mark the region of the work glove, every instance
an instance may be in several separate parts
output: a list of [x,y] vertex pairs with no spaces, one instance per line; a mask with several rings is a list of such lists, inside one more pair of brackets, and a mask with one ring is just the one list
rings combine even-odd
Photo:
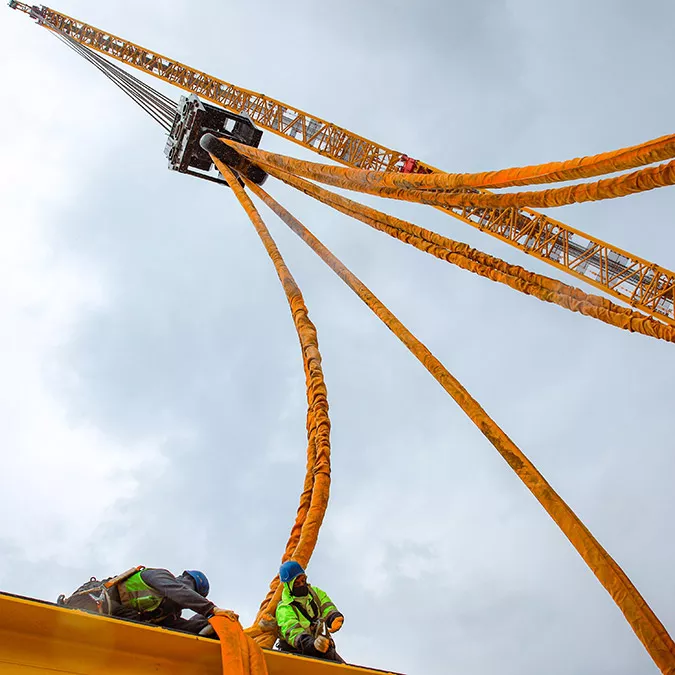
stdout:
[[263,632],[277,632],[277,624],[276,619],[269,614],[264,614],[262,618],[258,621],[258,628]]
[[320,634],[314,641],[314,646],[316,650],[322,653],[326,653],[330,646],[330,640],[326,637]]
[[234,621],[238,621],[239,617],[234,611],[217,607],[212,610],[211,616],[224,616]]
[[311,654],[314,644],[314,640],[313,636],[308,633],[302,633],[296,637],[294,643],[294,647],[298,650],[303,654]]
[[332,633],[337,632],[342,627],[344,620],[343,616],[339,615],[332,620],[328,626],[328,630]]

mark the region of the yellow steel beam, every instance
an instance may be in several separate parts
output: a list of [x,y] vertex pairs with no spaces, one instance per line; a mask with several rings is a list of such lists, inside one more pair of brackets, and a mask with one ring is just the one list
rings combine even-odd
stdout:
[[[48,673],[87,675],[192,675],[218,675],[222,673],[220,647],[217,641],[155,627],[99,616],[46,603],[0,593],[0,672],[4,675],[40,675]],[[269,675],[380,675],[391,672],[334,663],[264,650]]]
[[[236,86],[47,7],[33,7],[14,1],[9,5],[27,13],[45,27],[63,34],[82,44],[237,113],[246,113],[259,126],[320,154],[352,167],[374,170],[398,171],[407,156],[272,98]],[[505,208],[497,209],[455,207],[442,210],[470,225],[499,239],[538,259],[542,260],[626,303],[665,322],[675,325],[675,273],[667,269],[530,209]],[[439,171],[418,161],[417,170]]]

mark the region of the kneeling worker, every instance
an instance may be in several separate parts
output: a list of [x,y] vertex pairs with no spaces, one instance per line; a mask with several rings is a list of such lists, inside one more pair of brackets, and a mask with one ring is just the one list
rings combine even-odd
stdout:
[[279,576],[283,586],[282,597],[276,609],[276,619],[279,629],[280,636],[278,648],[283,651],[345,663],[343,659],[337,654],[334,642],[329,633],[333,633],[340,629],[343,624],[344,618],[324,591],[307,583],[307,577],[301,565],[294,561],[288,561],[280,566]]
[[[68,597],[60,595],[56,603],[62,606],[125,619],[129,619],[193,633],[209,634],[214,632],[208,621],[211,616],[221,614],[234,618],[238,618],[234,612],[218,608],[206,598],[210,587],[207,577],[198,570],[187,570],[177,577],[165,569],[141,567],[129,569],[120,575],[99,581],[94,576]],[[190,609],[197,615],[187,620],[181,617],[182,609]]]
[[[230,610],[224,610],[217,607],[210,601],[206,599],[210,589],[209,581],[201,571],[187,570],[177,577],[166,569],[146,568],[136,572],[110,589],[111,615],[121,618],[125,618],[192,633],[199,633],[209,626],[208,618],[216,614],[231,614]],[[187,619],[181,618],[182,609],[192,610],[197,615]]]

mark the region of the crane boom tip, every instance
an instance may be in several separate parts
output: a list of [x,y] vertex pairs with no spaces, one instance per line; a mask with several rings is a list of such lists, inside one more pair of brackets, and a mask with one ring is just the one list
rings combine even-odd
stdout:
[[11,9],[15,9],[30,15],[30,19],[31,18],[39,20],[44,18],[44,7],[40,7],[36,5],[29,5],[25,3],[21,2],[17,0],[9,0],[8,5]]

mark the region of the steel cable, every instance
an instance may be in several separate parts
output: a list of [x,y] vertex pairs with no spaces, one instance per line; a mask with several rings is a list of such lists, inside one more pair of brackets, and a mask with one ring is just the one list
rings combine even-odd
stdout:
[[175,117],[177,104],[163,94],[117,66],[104,57],[56,30],[52,29],[51,32],[65,44],[92,64],[135,102],[167,131],[170,131]]

